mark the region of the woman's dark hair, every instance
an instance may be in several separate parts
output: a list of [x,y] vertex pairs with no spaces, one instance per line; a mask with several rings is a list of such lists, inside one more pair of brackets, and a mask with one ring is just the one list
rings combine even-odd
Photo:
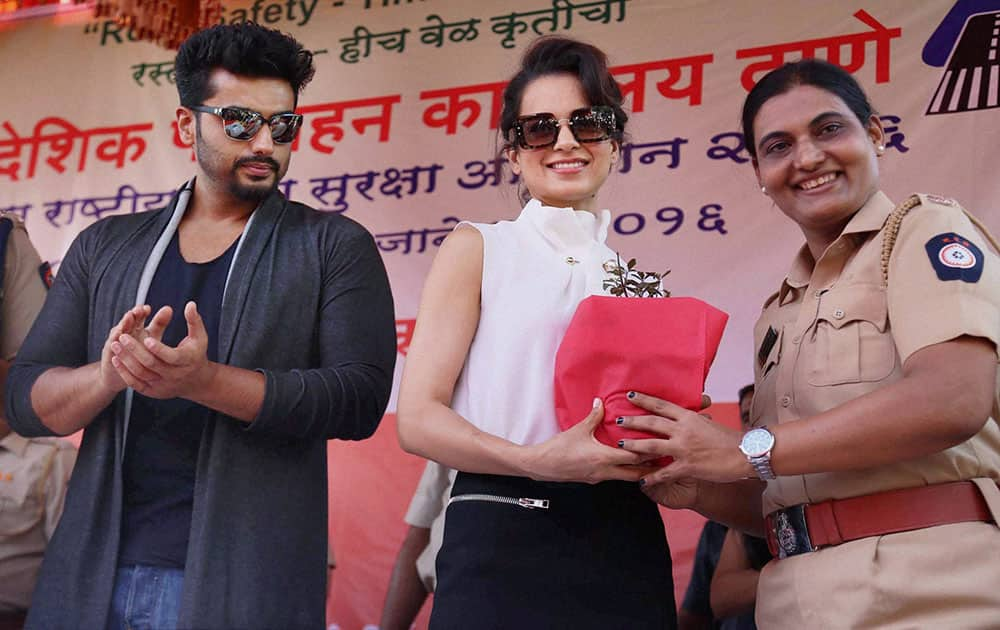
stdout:
[[754,87],[747,96],[742,109],[742,125],[746,148],[752,158],[757,159],[753,123],[761,107],[773,97],[785,93],[798,86],[813,86],[824,90],[840,98],[855,115],[863,126],[867,126],[871,115],[875,113],[864,91],[850,73],[838,66],[822,60],[812,59],[805,59],[795,62],[787,63],[765,75]]
[[565,37],[554,36],[537,39],[524,53],[519,70],[510,81],[503,92],[503,104],[499,122],[499,131],[504,151],[511,147],[511,132],[518,116],[522,97],[527,85],[537,78],[555,74],[571,74],[579,80],[590,105],[602,105],[611,107],[614,111],[617,129],[614,139],[621,140],[628,117],[622,107],[622,96],[618,85],[608,69],[607,56],[599,49],[592,45]]
[[298,93],[314,76],[313,55],[293,38],[277,30],[267,28],[251,22],[217,25],[195,33],[181,44],[175,60],[175,77],[181,105],[188,107],[202,104],[214,94],[210,80],[212,72],[217,69],[223,69],[240,76],[280,79],[289,82],[297,104]]

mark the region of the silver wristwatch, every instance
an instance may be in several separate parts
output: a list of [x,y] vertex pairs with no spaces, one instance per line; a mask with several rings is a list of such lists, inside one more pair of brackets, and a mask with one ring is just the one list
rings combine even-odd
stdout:
[[770,464],[771,452],[774,446],[775,440],[774,435],[766,428],[761,427],[753,429],[744,434],[739,447],[755,470],[759,478],[763,480],[772,480],[776,478]]

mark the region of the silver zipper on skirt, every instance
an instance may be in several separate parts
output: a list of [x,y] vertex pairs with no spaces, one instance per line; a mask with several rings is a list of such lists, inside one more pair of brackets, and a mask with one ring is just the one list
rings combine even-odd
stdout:
[[448,506],[455,502],[466,501],[479,501],[499,503],[516,506],[528,509],[533,509],[537,508],[544,509],[549,509],[549,499],[517,498],[485,494],[464,494],[449,498]]

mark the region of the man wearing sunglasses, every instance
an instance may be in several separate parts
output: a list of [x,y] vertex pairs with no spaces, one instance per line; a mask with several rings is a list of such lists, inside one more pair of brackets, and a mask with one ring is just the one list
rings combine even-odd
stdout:
[[180,98],[176,122],[181,139],[195,146],[195,177],[183,185],[165,210],[106,218],[81,233],[63,260],[56,283],[11,372],[7,409],[14,430],[26,435],[66,434],[86,430],[62,520],[45,557],[27,628],[323,628],[327,556],[326,439],[363,439],[373,434],[388,401],[396,352],[392,300],[383,264],[370,234],[351,220],[288,201],[278,191],[302,117],[294,113],[298,91],[313,77],[312,55],[290,36],[252,24],[217,26],[192,36],[181,46],[174,66]]

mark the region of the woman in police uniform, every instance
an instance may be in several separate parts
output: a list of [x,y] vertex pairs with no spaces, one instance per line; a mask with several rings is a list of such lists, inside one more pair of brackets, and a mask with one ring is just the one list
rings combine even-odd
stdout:
[[865,94],[848,73],[824,61],[807,60],[783,66],[764,77],[748,95],[743,111],[744,135],[762,191],[801,229],[806,239],[778,292],[768,299],[755,330],[756,384],[750,431],[742,435],[664,401],[635,393],[633,400],[652,414],[624,419],[625,427],[655,431],[669,439],[626,441],[622,447],[638,453],[674,457],[674,463],[641,480],[648,495],[670,507],[696,509],[711,518],[766,535],[778,560],[766,565],[758,585],[757,621],[761,628],[997,628],[1000,624],[1000,438],[997,369],[1000,334],[1000,263],[996,243],[980,223],[951,199],[919,194],[897,206],[879,190],[878,159],[884,151],[884,131]]

